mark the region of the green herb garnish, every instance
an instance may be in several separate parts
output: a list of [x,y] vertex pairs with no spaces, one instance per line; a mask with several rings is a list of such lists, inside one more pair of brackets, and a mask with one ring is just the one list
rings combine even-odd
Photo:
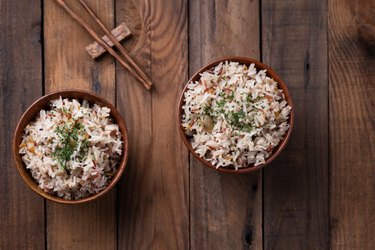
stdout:
[[89,145],[89,141],[85,138],[86,134],[83,126],[80,122],[76,122],[70,126],[68,125],[58,126],[55,131],[58,135],[62,144],[56,148],[52,155],[58,162],[62,168],[66,168],[68,162],[73,154],[78,148],[81,139],[80,149],[77,155],[79,159],[84,159],[87,153]]
[[230,112],[226,117],[228,121],[232,126],[236,128],[240,126],[240,119],[241,119],[245,118],[246,114],[241,110],[237,112]]
[[[214,101],[216,102],[216,109],[212,109],[211,104],[207,105],[204,109],[204,114],[210,116],[214,121],[223,114],[225,119],[230,126],[234,129],[240,131],[249,133],[253,131],[256,125],[250,123],[252,121],[246,118],[250,118],[247,113],[242,110],[236,112],[232,111],[228,112],[224,108],[226,104],[237,103],[238,105],[242,105],[242,101],[235,100],[235,92],[221,92],[218,94],[219,100]],[[245,99],[245,105],[247,106],[247,110],[250,111],[255,107],[254,104],[263,98],[259,96],[253,99],[251,94],[242,93],[242,95]]]
[[249,124],[246,124],[241,127],[239,129],[244,132],[248,132],[248,133],[252,132],[254,128],[253,126]]
[[224,106],[226,102],[226,100],[220,100],[222,101],[217,101],[217,106],[221,108],[224,107]]
[[211,111],[211,106],[205,106],[204,109],[204,114],[209,115],[210,114],[212,110]]

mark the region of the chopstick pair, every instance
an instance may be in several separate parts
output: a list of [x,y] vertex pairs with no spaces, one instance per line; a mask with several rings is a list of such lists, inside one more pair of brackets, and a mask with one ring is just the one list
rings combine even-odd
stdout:
[[99,18],[87,4],[84,0],[79,0],[80,3],[90,15],[94,20],[101,28],[127,61],[128,63],[110,47],[88,24],[67,5],[64,0],[56,0],[57,3],[76,21],[93,37],[93,39],[107,51],[140,82],[141,82],[146,89],[149,90],[151,89],[152,83],[148,77],[132,59],[128,53],[117,40],[112,34],[105,26]]

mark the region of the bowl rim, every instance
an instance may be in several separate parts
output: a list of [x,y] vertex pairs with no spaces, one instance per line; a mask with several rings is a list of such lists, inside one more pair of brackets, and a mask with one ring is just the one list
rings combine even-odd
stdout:
[[[207,167],[211,168],[223,173],[229,173],[240,174],[249,173],[255,171],[264,167],[272,162],[282,152],[290,138],[294,125],[294,106],[291,95],[286,84],[278,74],[269,66],[255,59],[246,57],[236,56],[228,56],[218,59],[214,60],[202,67],[193,74],[184,86],[179,99],[177,107],[178,109],[177,119],[179,131],[182,139],[185,145],[193,156]],[[225,61],[229,61],[238,62],[242,64],[248,65],[254,63],[257,69],[263,70],[265,69],[268,76],[274,79],[277,83],[278,87],[282,89],[285,96],[285,99],[290,107],[291,107],[291,111],[289,117],[289,123],[290,127],[287,132],[283,139],[276,147],[276,149],[269,158],[266,159],[265,163],[256,166],[252,165],[236,170],[233,168],[227,168],[221,167],[217,168],[212,164],[198,155],[192,147],[186,135],[182,126],[182,107],[184,103],[184,94],[186,91],[188,83],[195,81],[199,78],[201,73],[212,68],[220,63]]]
[[[81,89],[61,89],[63,90],[54,91],[40,97],[31,104],[23,113],[18,122],[13,134],[13,144],[12,142],[13,159],[16,168],[25,183],[29,188],[40,196],[54,202],[62,204],[80,204],[95,200],[110,191],[114,187],[121,177],[126,167],[129,153],[128,148],[129,143],[128,140],[128,135],[126,123],[124,119],[114,105],[104,98],[92,92]],[[115,121],[119,128],[122,134],[122,139],[124,143],[123,154],[117,170],[107,187],[95,194],[76,200],[68,200],[48,193],[40,189],[34,178],[31,175],[30,171],[26,167],[19,153],[19,146],[17,140],[17,134],[23,132],[27,124],[35,118],[41,109],[35,112],[32,110],[35,106],[41,103],[48,102],[52,100],[56,97],[62,96],[64,98],[76,98],[70,95],[79,94],[90,97],[87,99],[94,99],[88,102],[91,104],[96,101],[104,106],[110,108],[110,113],[113,120],[114,118],[114,114],[119,118]],[[25,126],[21,126],[24,121],[25,123],[26,118],[30,113],[31,117],[25,124]]]

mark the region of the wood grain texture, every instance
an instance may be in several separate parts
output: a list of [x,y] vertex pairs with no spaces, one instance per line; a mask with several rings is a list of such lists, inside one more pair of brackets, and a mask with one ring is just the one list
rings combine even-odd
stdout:
[[176,111],[177,101],[184,82],[187,80],[187,10],[186,1],[177,1],[172,3],[166,0],[150,1],[142,0],[138,1],[121,1],[116,4],[116,14],[117,22],[125,21],[130,27],[134,27],[135,32],[126,47],[136,61],[151,78],[154,85],[150,93],[133,83],[136,81],[120,68],[117,69],[117,97],[119,110],[125,115],[129,132],[130,156],[125,176],[119,189],[118,198],[119,205],[118,212],[119,221],[118,232],[119,249],[189,249],[188,165],[188,154],[181,141],[177,130]]
[[294,130],[289,144],[276,161],[264,170],[264,248],[269,249],[329,249],[329,216],[328,177],[329,169],[328,144],[328,96],[326,19],[327,19],[326,1],[294,0],[279,1],[271,0],[262,0],[262,49],[263,61],[275,69],[281,76],[289,87],[295,106],[296,117]]
[[0,1],[0,80],[0,156],[0,188],[1,192],[0,207],[0,249],[44,249],[44,201],[29,189],[23,182],[16,170],[12,157],[11,144],[13,132],[20,117],[30,104],[42,94],[42,74],[41,45],[40,41],[41,33],[41,16],[40,1],[12,1]]
[[[118,185],[118,245],[119,249],[151,249],[154,235],[152,226],[153,220],[153,193],[152,189],[153,185],[150,181],[152,177],[151,171],[148,171],[149,165],[152,137],[151,96],[154,89],[150,92],[136,84],[136,80],[119,65],[117,65],[116,72],[117,97],[118,109],[123,115],[127,123],[129,135],[129,158],[126,171],[123,178]],[[123,43],[133,57],[146,74],[150,75],[151,69],[150,24],[150,8],[145,1],[121,1],[116,4],[116,22],[125,21],[134,35]]]
[[[190,178],[190,227],[191,249],[262,249],[262,175],[260,171],[244,175],[235,175],[219,173],[206,167],[191,157]],[[259,18],[259,1],[218,1],[206,0],[202,1],[192,0],[189,4],[189,71],[190,75],[210,61],[226,56],[243,56],[258,59],[260,55]]]
[[[59,89],[72,88],[79,88],[94,91],[113,103],[115,102],[115,67],[114,62],[109,56],[96,62],[92,60],[85,50],[85,46],[91,42],[91,37],[76,23],[52,0],[46,0],[44,4],[44,31],[45,53],[45,88],[47,92]],[[68,206],[47,202],[47,245],[49,249],[116,249],[116,190],[112,190],[102,198],[87,204]],[[108,27],[114,28],[114,6],[113,1],[93,1],[87,1],[93,9],[97,12]],[[91,27],[96,27],[77,1],[66,1],[74,9],[78,9],[84,19],[90,21]]]
[[[114,102],[114,83],[115,75],[114,62],[112,58],[106,57],[94,62],[85,50],[85,46],[92,42],[92,38],[76,23],[53,0],[46,0],[44,3],[44,19],[45,59],[45,83],[46,93],[57,89],[62,89],[72,87],[91,90]],[[108,27],[114,27],[114,9],[112,1],[96,1],[92,0],[88,2],[98,13]],[[77,1],[66,1],[72,9],[77,10],[86,21],[96,30],[98,34],[103,34],[95,23]]]
[[375,249],[375,195],[374,189],[375,171],[375,113],[374,109],[375,87],[375,2],[370,0],[348,1],[329,0],[329,39],[330,123],[331,181],[330,185],[331,229],[331,249]]

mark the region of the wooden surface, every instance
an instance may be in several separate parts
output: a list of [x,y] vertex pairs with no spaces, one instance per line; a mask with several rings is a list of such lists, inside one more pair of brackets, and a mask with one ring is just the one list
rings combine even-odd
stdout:
[[329,99],[330,111],[330,155],[331,159],[330,188],[331,236],[331,247],[337,249],[375,249],[374,233],[375,229],[375,188],[374,184],[375,176],[375,113],[374,109],[375,87],[375,2],[370,0],[353,2],[332,0],[329,4],[330,17],[329,22],[329,51],[330,93]]
[[[53,0],[35,1],[20,1],[0,0],[0,101],[0,152],[2,173],[0,177],[0,249],[341,249],[375,249],[375,194],[374,190],[375,170],[375,114],[374,109],[375,87],[375,2],[368,0],[327,0],[321,1],[299,0],[232,0],[181,0],[177,1],[157,0],[86,0],[111,29],[125,21],[133,35],[123,43],[134,59],[150,77],[154,85],[151,92],[147,91],[117,63],[107,55],[94,62],[84,48],[93,41]],[[179,94],[187,80],[197,69],[212,60],[233,55],[252,57],[261,60],[275,69],[288,85],[295,104],[295,127],[290,141],[285,150],[274,163],[263,170],[245,175],[222,174],[202,166],[199,162],[190,157],[177,132],[176,109]],[[124,175],[115,189],[100,199],[91,203],[77,206],[67,206],[46,202],[27,188],[16,171],[11,158],[10,144],[15,126],[20,116],[33,101],[45,93],[70,87],[91,90],[115,104],[126,120],[129,133],[129,160]],[[78,1],[68,0],[68,4],[76,9],[80,8]],[[89,21],[88,15],[81,9],[80,13]]]
[[327,39],[327,22],[326,1],[296,0],[287,0],[283,1],[263,0],[262,11],[263,28],[262,47],[262,55],[264,63],[271,65],[281,76],[288,85],[295,104],[295,125],[292,137],[283,154],[268,168],[264,169],[264,194],[263,198],[264,220],[264,240],[266,249],[327,249],[329,245],[328,168],[329,164],[328,111]]
[[[45,219],[43,199],[33,193],[22,181],[14,165],[11,150],[11,143],[14,130],[19,118],[29,105],[37,98],[42,95],[42,70],[41,25],[41,18],[40,1],[24,1],[16,3],[12,1],[0,1],[0,85],[1,89],[0,96],[0,166],[1,170],[0,179],[0,221],[0,249],[20,249],[24,248],[35,249],[43,249],[45,245]],[[11,13],[24,13],[20,17]]]
[[[164,0],[150,1],[119,2],[116,6],[117,10],[116,21],[139,20],[137,24],[130,26],[142,26],[140,38],[133,48],[133,55],[150,77],[153,83],[153,88],[150,92],[141,87],[119,66],[117,70],[117,105],[124,114],[129,130],[130,153],[129,164],[123,182],[119,186],[118,200],[119,204],[119,230],[118,235],[119,249],[189,249],[189,216],[188,155],[179,136],[177,129],[175,107],[183,85],[187,80],[187,4],[183,1],[171,5],[169,1]],[[131,20],[128,15],[135,15]]]

